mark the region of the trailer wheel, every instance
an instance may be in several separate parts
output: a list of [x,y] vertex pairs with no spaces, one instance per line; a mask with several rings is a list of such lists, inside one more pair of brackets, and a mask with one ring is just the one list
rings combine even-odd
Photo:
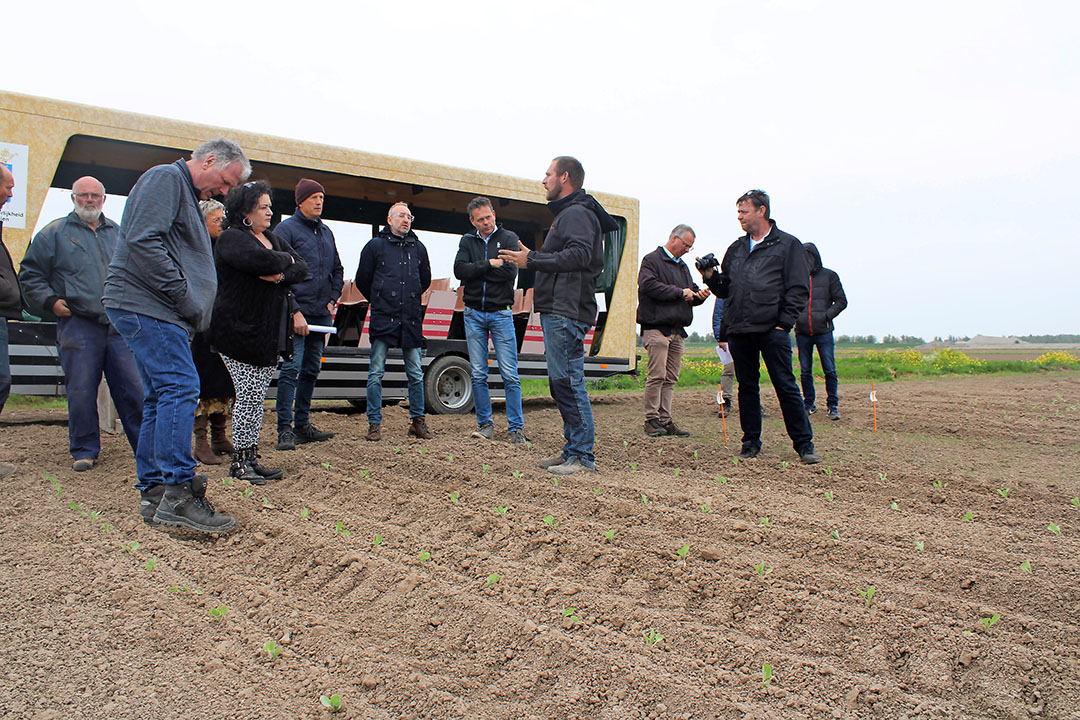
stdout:
[[457,356],[448,355],[439,358],[429,366],[425,374],[424,383],[426,409],[432,413],[443,414],[463,414],[473,411],[473,400],[471,384],[471,371],[469,361]]

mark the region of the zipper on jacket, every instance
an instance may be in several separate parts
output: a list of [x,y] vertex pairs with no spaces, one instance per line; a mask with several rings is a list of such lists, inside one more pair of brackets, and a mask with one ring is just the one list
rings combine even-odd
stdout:
[[810,333],[812,337],[814,334],[812,322],[812,314],[813,292],[813,279],[811,274],[809,277],[809,287],[810,289],[808,305],[808,318]]

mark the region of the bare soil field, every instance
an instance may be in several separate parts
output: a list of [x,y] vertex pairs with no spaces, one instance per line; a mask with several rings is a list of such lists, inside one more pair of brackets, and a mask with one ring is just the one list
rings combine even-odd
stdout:
[[[737,419],[729,418],[727,448],[711,391],[677,393],[677,419],[693,437],[653,439],[643,436],[640,393],[595,397],[599,473],[554,480],[535,463],[561,446],[561,424],[550,400],[526,401],[528,449],[471,439],[473,416],[429,417],[435,441],[406,440],[407,411],[388,407],[382,443],[364,443],[365,417],[343,405],[315,414],[315,423],[338,436],[288,453],[264,450],[264,463],[285,468],[285,479],[258,489],[224,484],[225,465],[208,469],[212,500],[240,522],[227,537],[204,539],[147,527],[138,519],[133,460],[121,436],[106,436],[99,466],[88,474],[71,472],[63,410],[18,410],[2,415],[0,460],[17,463],[0,506],[0,718],[46,720],[77,718],[331,718],[318,696],[340,693],[343,717],[371,719],[728,719],[915,718],[1076,720],[1080,715],[1080,511],[1070,502],[1080,490],[1080,373],[928,380],[878,385],[878,433],[874,433],[868,386],[841,386],[841,422],[813,417],[822,466],[802,467],[787,441],[774,397],[766,397],[765,453],[756,460],[736,463]],[[273,417],[267,413],[263,439],[273,441]],[[282,651],[275,659],[263,647],[272,639]],[[42,474],[56,475],[59,493]]]

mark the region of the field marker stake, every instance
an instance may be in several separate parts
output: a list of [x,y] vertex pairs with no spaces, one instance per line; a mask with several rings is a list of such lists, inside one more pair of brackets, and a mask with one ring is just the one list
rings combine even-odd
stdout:
[[876,406],[877,400],[875,386],[874,382],[872,380],[872,387],[870,395],[870,399],[873,407],[874,427],[874,433],[878,432],[877,431],[877,410]]
[[720,406],[725,447],[727,447],[728,443],[726,428],[726,424],[725,405],[722,398],[722,394],[721,385],[718,384],[718,393],[721,397],[721,401]]

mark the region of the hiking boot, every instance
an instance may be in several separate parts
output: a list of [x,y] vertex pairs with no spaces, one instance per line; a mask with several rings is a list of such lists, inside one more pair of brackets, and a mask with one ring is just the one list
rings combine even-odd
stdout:
[[145,490],[140,490],[140,506],[139,511],[144,523],[151,526],[156,526],[159,524],[154,517],[158,506],[165,491],[166,486],[162,484],[156,484]]
[[528,444],[527,438],[522,430],[509,431],[508,438],[509,445],[524,445]]
[[91,470],[94,466],[96,460],[92,458],[81,458],[76,460],[73,462],[72,469],[76,472],[83,472]]
[[558,454],[541,459],[538,464],[540,468],[547,469],[553,466],[560,465],[567,461],[561,452]]
[[594,468],[584,464],[577,458],[572,458],[557,465],[553,465],[547,468],[548,472],[557,475],[569,475],[577,473],[595,473]]
[[664,426],[656,419],[648,419],[644,424],[643,430],[647,436],[654,437],[658,437],[665,436],[667,433]]
[[814,450],[813,446],[811,446],[799,453],[801,462],[808,465],[821,463],[822,459]]
[[381,440],[381,424],[369,423],[368,433],[365,436],[365,440],[373,442]]
[[833,421],[838,421],[840,418],[840,416],[837,408],[828,408],[827,414],[828,418]]
[[275,448],[280,451],[290,451],[294,450],[297,442],[297,438],[294,432],[291,428],[286,428],[278,432],[278,440]]
[[665,433],[670,436],[683,437],[688,437],[692,434],[688,431],[680,428],[672,421],[663,426]]
[[421,417],[414,418],[408,430],[407,434],[421,439],[433,439],[435,436],[428,430],[424,416],[419,416]]
[[756,458],[760,453],[762,449],[758,446],[748,445],[743,447],[737,457],[741,459],[746,460]]
[[213,453],[227,456],[232,454],[235,449],[232,443],[227,436],[226,431],[226,423],[227,417],[223,412],[209,414],[210,432],[210,446]]
[[222,459],[214,453],[207,438],[208,418],[206,415],[195,416],[194,425],[194,439],[193,456],[195,460],[205,465],[218,465],[222,463]]
[[179,484],[165,486],[153,520],[164,526],[184,528],[204,533],[226,532],[234,528],[236,523],[235,518],[217,513],[211,503],[205,498],[206,476],[197,474],[191,481]]
[[[247,463],[250,468],[262,478],[270,480],[275,480],[280,479],[283,475],[282,469],[268,469],[259,463],[258,445],[247,450]],[[262,482],[254,484],[264,484]]]
[[334,437],[334,432],[318,430],[314,425],[310,424],[303,426],[297,426],[294,431],[296,444],[302,444],[312,442],[320,442],[328,440]]
[[471,433],[471,437],[481,439],[485,439],[490,441],[494,440],[494,431],[493,424],[487,423]]
[[229,475],[234,478],[247,481],[254,485],[261,485],[265,484],[265,479],[253,469],[248,460],[249,449],[240,449],[231,454],[232,460],[229,471]]

